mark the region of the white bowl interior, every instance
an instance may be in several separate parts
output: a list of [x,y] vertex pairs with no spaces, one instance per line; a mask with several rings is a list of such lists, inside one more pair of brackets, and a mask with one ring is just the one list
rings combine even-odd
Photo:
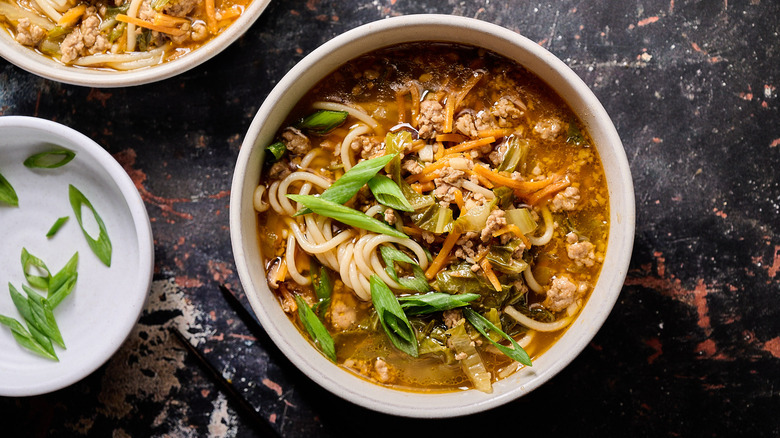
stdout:
[[[19,207],[0,206],[0,240],[3,249],[0,255],[3,275],[0,296],[0,313],[23,322],[8,294],[6,283],[10,282],[23,294],[21,285],[26,284],[20,262],[21,247],[44,260],[53,274],[60,270],[75,252],[79,253],[78,278],[75,288],[53,312],[63,336],[67,349],[55,348],[61,361],[55,362],[38,356],[18,346],[7,327],[0,328],[0,396],[25,396],[41,394],[57,390],[76,382],[94,371],[113,355],[131,331],[140,316],[151,284],[153,269],[153,241],[149,219],[143,202],[130,177],[108,152],[87,137],[65,126],[49,121],[30,117],[0,116],[0,172],[11,182],[19,197]],[[68,199],[68,184],[73,184],[87,197],[105,223],[113,249],[110,267],[105,266],[90,249],[75,218]],[[50,149],[53,144],[73,150],[77,155],[69,164],[56,169],[28,169],[21,164],[30,155]],[[69,215],[69,220],[51,239],[45,234],[57,218]],[[83,209],[85,227],[95,236],[97,228],[88,210]]]
[[[232,187],[230,229],[237,269],[251,305],[268,334],[291,361],[313,380],[332,392],[352,402],[377,411],[408,417],[437,418],[459,416],[482,411],[513,400],[534,389],[553,376],[574,359],[591,340],[606,319],[620,292],[627,270],[633,243],[635,214],[633,185],[623,146],[607,113],[594,95],[576,74],[557,58],[532,41],[501,27],[473,19],[438,15],[413,15],[387,19],[362,26],[335,38],[314,51],[293,68],[271,92],[257,114],[245,137],[235,170]],[[284,313],[266,283],[257,235],[257,218],[252,203],[253,191],[259,180],[264,147],[269,143],[292,107],[317,81],[347,61],[375,49],[412,41],[441,41],[481,46],[518,62],[548,83],[569,105],[586,126],[599,152],[605,169],[610,197],[610,224],[608,248],[600,277],[588,302],[576,320],[558,342],[534,361],[532,369],[527,367],[494,385],[493,394],[486,394],[475,390],[436,394],[413,393],[393,390],[367,382],[336,366],[314,349],[300,334]]]
[[48,79],[69,84],[91,87],[119,87],[140,85],[166,79],[196,67],[222,51],[247,31],[267,7],[271,0],[254,0],[234,23],[219,35],[191,53],[172,61],[150,67],[127,71],[115,71],[69,66],[54,60],[16,42],[6,30],[0,28],[0,56],[19,67],[29,72]]

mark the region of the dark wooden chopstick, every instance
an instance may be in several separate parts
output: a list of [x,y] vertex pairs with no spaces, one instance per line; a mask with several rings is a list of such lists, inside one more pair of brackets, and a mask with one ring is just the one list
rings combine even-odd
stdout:
[[233,405],[239,413],[244,415],[250,421],[252,426],[259,435],[265,437],[281,437],[269,423],[267,419],[260,415],[257,411],[238,391],[231,383],[227,381],[193,345],[189,341],[177,328],[169,325],[169,330],[198,362],[203,369],[210,377],[230,399]]

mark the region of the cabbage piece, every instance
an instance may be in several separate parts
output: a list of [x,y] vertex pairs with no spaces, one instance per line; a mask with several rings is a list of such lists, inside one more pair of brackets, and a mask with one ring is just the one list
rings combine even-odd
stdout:
[[528,208],[521,208],[515,209],[506,210],[506,219],[508,224],[512,224],[517,226],[523,234],[528,234],[534,231],[538,226]]
[[489,202],[489,203],[474,207],[462,214],[455,222],[455,228],[462,233],[467,232],[478,232],[485,228],[487,220],[493,208],[496,204],[497,200],[495,198]]
[[415,225],[422,229],[436,234],[440,234],[452,231],[453,227],[453,211],[448,207],[442,207],[439,203],[435,203],[422,210],[416,211],[409,215]]
[[514,258],[513,255],[517,249],[523,242],[519,240],[513,240],[504,245],[495,245],[491,246],[486,256],[492,267],[501,272],[508,274],[520,274],[525,270],[528,265],[525,261]]
[[487,393],[492,392],[491,377],[484,364],[480,355],[466,331],[465,327],[465,323],[461,322],[454,327],[447,331],[449,335],[448,345],[456,355],[465,354],[465,357],[459,361],[462,369],[477,390]]
[[[502,291],[496,291],[490,283],[483,275],[479,275],[471,270],[471,266],[467,263],[454,266],[452,269],[442,271],[437,274],[435,286],[438,291],[453,294],[477,293],[482,297],[472,302],[472,307],[481,308],[502,308],[506,303],[510,303],[517,300],[517,296],[518,292],[509,284],[502,284]],[[510,276],[509,280],[513,280]]]
[[500,171],[513,172],[517,170],[521,165],[525,163],[530,147],[529,141],[512,135],[507,141],[507,149],[504,155],[504,159],[497,169]]

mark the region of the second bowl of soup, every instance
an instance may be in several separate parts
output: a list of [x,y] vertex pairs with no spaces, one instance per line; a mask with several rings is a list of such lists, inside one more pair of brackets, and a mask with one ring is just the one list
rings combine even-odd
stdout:
[[375,410],[414,417],[444,417],[478,412],[523,395],[551,377],[577,355],[601,326],[619,293],[629,259],[633,234],[633,192],[622,146],[606,113],[580,79],[555,57],[517,34],[477,20],[435,16],[410,16],[369,24],[334,39],[307,57],[280,82],[258,112],[244,142],[235,173],[231,201],[231,230],[239,275],[258,318],[288,358],[319,384],[349,400]]

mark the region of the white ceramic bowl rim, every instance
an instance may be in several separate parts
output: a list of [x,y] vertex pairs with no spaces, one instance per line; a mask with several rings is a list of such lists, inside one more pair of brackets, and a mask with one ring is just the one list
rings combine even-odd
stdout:
[[[355,28],[327,42],[300,61],[278,84],[267,97],[248,130],[238,158],[232,184],[230,211],[230,230],[237,270],[253,310],[269,335],[288,358],[311,379],[340,397],[373,410],[401,416],[424,418],[442,418],[472,414],[498,406],[526,394],[554,376],[577,356],[597,333],[617,300],[627,271],[633,243],[635,218],[633,185],[624,149],[610,118],[596,97],[579,77],[559,59],[530,40],[502,27],[474,19],[443,15],[411,15],[386,19]],[[437,394],[413,393],[389,389],[363,380],[336,366],[315,350],[298,332],[282,311],[265,280],[256,235],[257,218],[252,205],[252,193],[259,179],[264,146],[270,143],[292,106],[321,78],[350,59],[379,48],[411,41],[444,41],[480,46],[515,60],[540,77],[559,93],[583,122],[594,140],[605,168],[610,196],[610,227],[608,247],[602,272],[589,301],[573,324],[555,345],[535,360],[534,364],[496,383],[492,394],[485,394],[475,390]]]
[[[85,135],[58,123],[40,118],[21,116],[1,116],[0,129],[25,130],[33,139],[42,138],[60,139],[63,146],[73,148],[77,152],[76,159],[87,163],[94,163],[101,171],[91,166],[85,179],[94,179],[95,183],[112,181],[115,188],[110,189],[112,195],[122,196],[116,202],[125,206],[130,217],[123,217],[124,221],[132,225],[132,229],[109,230],[115,250],[124,238],[133,238],[132,245],[134,250],[120,256],[115,252],[112,262],[112,269],[136,269],[118,274],[108,274],[115,278],[122,278],[122,285],[106,285],[98,290],[88,292],[105,296],[113,292],[123,292],[123,296],[119,300],[101,299],[109,306],[121,303],[123,307],[101,314],[89,314],[81,313],[72,317],[91,325],[96,318],[111,329],[98,333],[89,330],[91,326],[80,327],[81,333],[86,332],[99,337],[100,341],[78,349],[82,355],[65,359],[66,351],[60,355],[61,362],[51,362],[26,352],[21,353],[31,357],[29,370],[25,370],[24,377],[7,387],[0,382],[0,396],[31,396],[55,391],[77,382],[98,369],[119,349],[138,321],[147,299],[154,269],[154,247],[151,226],[144,203],[131,178],[118,162],[103,148]],[[63,301],[61,307],[67,307],[75,300],[82,300],[86,297],[79,289],[86,280],[84,263],[100,264],[92,255],[84,251],[79,257],[79,280],[74,296]],[[46,371],[40,378],[28,379],[33,369]],[[65,340],[72,348],[74,341],[86,342],[72,337]],[[101,215],[107,224],[111,215],[104,211]],[[20,199],[20,208],[24,208],[25,199]],[[127,263],[123,265],[116,264],[126,259]],[[3,280],[8,281],[8,271]],[[108,314],[114,319],[106,320]]]
[[239,18],[222,33],[194,51],[174,60],[157,65],[128,71],[114,71],[75,67],[62,64],[16,42],[6,30],[0,28],[0,56],[24,70],[50,80],[87,87],[121,87],[141,85],[167,79],[196,67],[222,51],[247,31],[267,7],[271,0],[253,0]]

